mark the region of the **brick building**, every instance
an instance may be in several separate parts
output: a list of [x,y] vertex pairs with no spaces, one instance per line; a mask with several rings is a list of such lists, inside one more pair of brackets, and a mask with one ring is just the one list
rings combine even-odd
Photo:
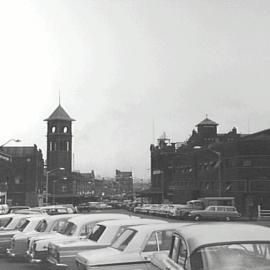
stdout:
[[1,181],[3,184],[4,180],[7,184],[8,200],[10,204],[17,205],[22,205],[37,206],[39,202],[39,196],[41,196],[42,192],[43,171],[44,163],[42,153],[40,149],[39,150],[35,144],[34,146],[14,147],[2,147],[1,150],[7,155],[11,157],[12,161],[8,166],[0,168],[7,171],[1,171],[1,177],[7,178]]
[[122,197],[128,197],[132,198],[133,196],[133,181],[132,172],[130,171],[124,171],[116,170],[115,179],[115,180],[118,184],[118,193],[122,195]]
[[221,134],[217,132],[217,128],[218,124],[207,118],[199,123],[188,140],[179,147],[165,137],[160,138],[157,145],[151,145],[151,180],[152,190],[157,191],[151,195],[153,201],[161,201],[165,199],[169,200],[175,203],[184,203],[188,200],[208,196],[232,196],[236,198],[236,205],[243,214],[247,214],[255,210],[259,203],[265,208],[270,207],[270,129],[261,131],[253,134],[239,134],[235,127],[227,133]]

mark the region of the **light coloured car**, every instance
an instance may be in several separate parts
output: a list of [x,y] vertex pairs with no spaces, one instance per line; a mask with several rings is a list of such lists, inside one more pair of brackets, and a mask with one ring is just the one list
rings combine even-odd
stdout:
[[212,220],[225,220],[227,221],[236,219],[240,217],[241,215],[236,209],[234,206],[209,206],[202,210],[196,210],[190,211],[189,215],[188,213],[189,218],[193,219],[196,221],[198,221],[202,219],[207,220],[205,219]]
[[84,239],[91,233],[93,228],[98,222],[108,220],[116,219],[135,218],[139,218],[134,216],[123,214],[116,214],[108,213],[104,214],[100,213],[98,214],[82,214],[70,219],[67,224],[64,230],[59,233],[53,235],[53,236],[49,233],[36,237],[32,237],[29,242],[27,254],[30,261],[34,263],[38,263],[46,261],[48,253],[48,245],[51,241],[55,242],[60,241]]
[[58,242],[57,244],[49,243],[48,256],[48,261],[52,269],[64,268],[67,269],[75,269],[75,257],[78,253],[86,250],[90,250],[102,248],[106,247],[111,245],[112,243],[120,234],[126,227],[133,225],[152,224],[163,223],[167,223],[167,221],[156,219],[132,219],[128,219],[120,220],[111,220],[98,223],[94,227],[92,232],[87,239],[75,240],[68,241],[62,242]]
[[141,265],[136,269],[147,270],[199,270],[237,270],[263,270],[270,269],[270,228],[258,225],[233,223],[217,223],[207,224],[203,224],[191,225],[177,229],[173,234],[169,255],[161,254],[153,254],[150,265]]
[[168,252],[170,246],[171,236],[173,231],[181,226],[185,226],[189,223],[169,223],[165,224],[156,224],[132,226],[125,229],[118,238],[114,241],[110,247],[82,252],[77,255],[76,260],[77,269],[104,269],[116,270],[123,269],[138,269],[140,264],[149,261],[151,255],[155,252]]
[[11,245],[11,241],[13,236],[17,233],[27,232],[34,231],[38,224],[41,219],[45,217],[42,215],[35,215],[30,217],[25,217],[23,220],[22,219],[20,224],[16,229],[10,230],[6,230],[0,231],[0,253],[6,253],[7,249],[10,249]]
[[42,218],[39,222],[35,229],[32,231],[27,232],[23,233],[16,233],[13,237],[11,241],[11,247],[7,252],[9,256],[14,257],[18,257],[23,258],[26,256],[26,252],[28,247],[28,242],[30,238],[39,235],[43,233],[57,233],[57,232],[62,230],[66,224],[68,220],[68,219],[72,218],[76,216],[75,214],[63,214],[61,215],[57,215],[51,216],[47,215]]

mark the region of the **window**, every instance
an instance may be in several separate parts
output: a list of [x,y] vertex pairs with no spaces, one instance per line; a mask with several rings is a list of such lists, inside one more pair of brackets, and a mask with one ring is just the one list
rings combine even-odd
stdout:
[[19,176],[16,176],[14,180],[15,185],[16,184],[20,184],[21,182],[21,180]]
[[179,254],[177,263],[183,267],[184,268],[187,256],[187,247],[185,241],[182,239],[180,239],[179,248]]
[[38,232],[44,232],[45,231],[47,227],[47,223],[46,220],[41,220],[38,224],[35,230]]
[[81,228],[80,232],[80,236],[87,236],[92,232],[94,225],[93,223],[90,223],[85,225]]
[[51,129],[51,133],[55,133],[56,131],[56,126],[52,126]]
[[97,242],[100,237],[103,233],[105,231],[106,227],[101,225],[96,225],[93,230],[91,234],[89,235],[88,239],[93,240],[91,241],[95,241]]
[[63,231],[63,227],[64,229],[67,224],[67,221],[65,220],[60,220],[56,222],[55,223],[53,226],[52,231],[60,232]]
[[155,231],[154,233],[152,233],[143,251],[144,252],[149,252],[158,251],[157,238]]
[[176,236],[173,236],[172,241],[173,245],[172,243],[172,248],[170,252],[170,255],[169,255],[172,259],[172,260],[176,262],[178,257],[179,247],[180,238]]
[[66,151],[70,151],[70,142],[68,140],[66,143]]
[[137,232],[131,229],[126,229],[116,240],[112,245],[111,247],[119,250],[122,251],[126,248],[135,235],[136,233]]
[[68,127],[66,126],[64,126],[62,130],[63,130],[63,133],[68,133]]

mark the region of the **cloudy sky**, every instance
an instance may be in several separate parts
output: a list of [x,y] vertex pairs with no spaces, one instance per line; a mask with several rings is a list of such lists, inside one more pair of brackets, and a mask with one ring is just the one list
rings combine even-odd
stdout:
[[11,138],[19,138],[23,141],[16,145],[30,145],[37,144],[46,159],[46,124],[43,120],[58,106],[58,92],[61,91],[61,103],[70,116],[78,120],[73,124],[74,146],[74,169],[84,172],[92,170],[103,176],[114,176],[115,169],[126,170],[133,170],[135,177],[149,177],[150,158],[149,145],[165,131],[173,141],[184,141],[191,133],[194,126],[209,114],[209,118],[219,123],[219,132],[227,132],[234,126],[242,133],[254,132],[270,128],[269,86],[270,82],[270,1],[240,0],[187,1],[176,0],[0,0],[0,38],[1,144]]

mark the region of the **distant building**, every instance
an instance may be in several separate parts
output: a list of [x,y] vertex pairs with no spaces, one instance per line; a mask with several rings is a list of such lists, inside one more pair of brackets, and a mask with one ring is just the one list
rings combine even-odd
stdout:
[[133,181],[132,172],[130,171],[124,171],[116,170],[115,180],[118,184],[118,193],[123,195],[124,196],[132,198],[133,196]]
[[7,165],[1,169],[1,175],[4,179],[1,181],[2,185],[7,182],[7,187],[8,197],[9,203],[15,205],[22,205],[37,206],[39,201],[39,196],[43,195],[42,194],[42,190],[43,172],[44,163],[43,159],[42,152],[35,144],[34,146],[14,147],[2,147],[1,150],[12,159],[12,162]]
[[257,205],[260,204],[264,207],[270,207],[270,129],[265,130],[251,134],[240,134],[235,127],[227,133],[221,134],[217,132],[217,128],[218,124],[207,118],[197,125],[197,131],[194,131],[187,141],[178,148],[165,137],[160,138],[157,145],[151,145],[151,192],[149,194],[154,202],[160,202],[164,200],[168,200],[175,203],[184,203],[188,200],[208,196],[232,196],[236,198],[236,203],[239,210],[244,214],[250,214],[250,212],[255,212]]
[[2,204],[6,203],[7,199],[7,195],[8,183],[12,176],[12,157],[9,155],[8,155],[2,151],[0,151],[0,204]]

